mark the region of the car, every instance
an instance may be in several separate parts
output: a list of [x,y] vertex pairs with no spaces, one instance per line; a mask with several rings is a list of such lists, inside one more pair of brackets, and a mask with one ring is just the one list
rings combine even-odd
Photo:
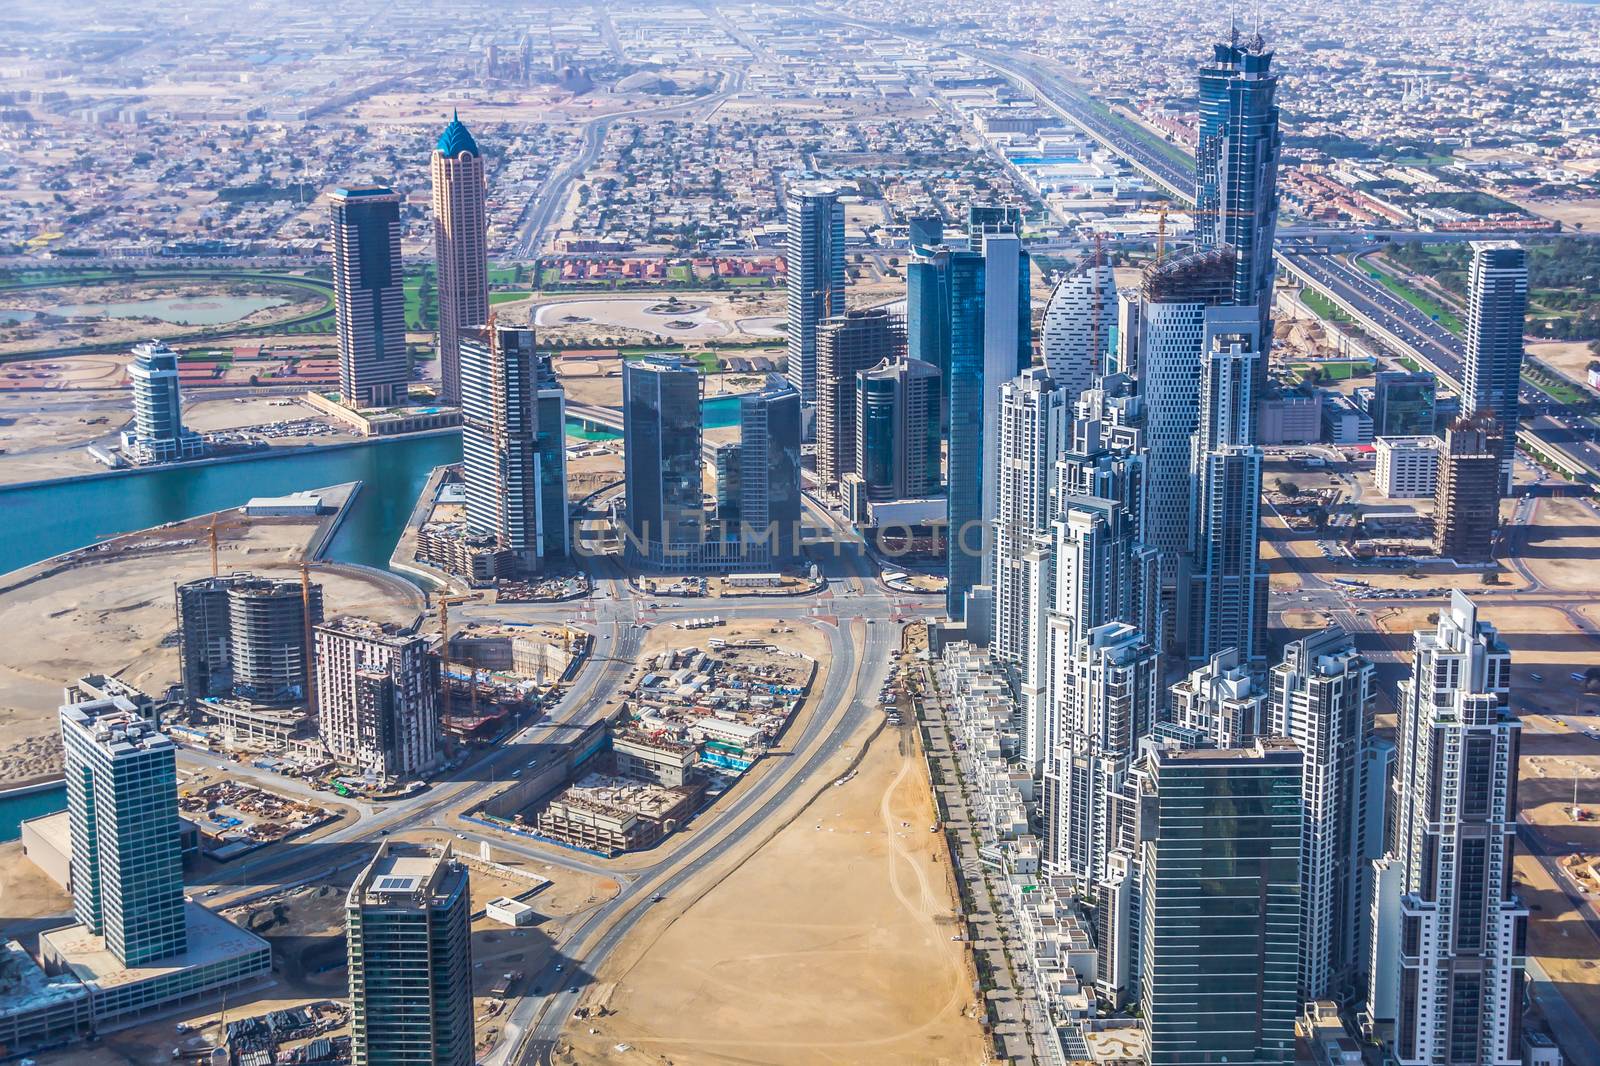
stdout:
[[1571,680],[1582,683],[1581,682],[1585,681],[1585,674],[1574,672],[1569,675]]
[[658,903],[664,900],[665,896],[661,893],[657,893],[651,897],[651,903]]
[[1544,678],[1542,674],[1535,672],[1530,672],[1529,678],[1536,683],[1540,683],[1544,681]]
[[564,969],[564,964],[557,963],[554,968],[555,972],[562,972]]
[[579,990],[578,986],[571,986],[568,990],[570,994],[578,994]]

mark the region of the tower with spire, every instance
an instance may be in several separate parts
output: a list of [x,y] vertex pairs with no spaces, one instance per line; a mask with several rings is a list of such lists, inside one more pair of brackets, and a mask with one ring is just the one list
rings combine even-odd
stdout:
[[441,401],[452,404],[460,402],[460,343],[465,332],[488,321],[487,188],[483,157],[478,145],[457,112],[438,138],[431,161],[438,309],[438,355],[441,372]]

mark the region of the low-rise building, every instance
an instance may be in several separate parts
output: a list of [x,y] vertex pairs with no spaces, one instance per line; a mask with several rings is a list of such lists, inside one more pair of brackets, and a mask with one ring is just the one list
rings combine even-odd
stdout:
[[1395,437],[1377,437],[1374,442],[1376,457],[1375,480],[1380,493],[1389,498],[1433,498],[1436,489],[1441,439],[1432,435]]

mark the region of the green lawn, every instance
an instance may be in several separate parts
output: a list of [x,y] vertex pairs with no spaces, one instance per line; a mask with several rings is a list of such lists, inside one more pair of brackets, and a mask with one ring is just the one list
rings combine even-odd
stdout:
[[1302,291],[1299,299],[1319,317],[1325,320],[1339,322],[1348,322],[1352,320],[1350,316],[1319,291],[1306,286]]
[[489,303],[493,305],[511,302],[525,299],[533,295],[528,292],[491,292],[489,295]]
[[488,273],[488,281],[490,285],[513,285],[518,284],[520,280],[519,276],[522,272],[522,268],[516,267],[491,267]]
[[1465,325],[1456,314],[1430,297],[1418,292],[1394,276],[1376,267],[1369,261],[1364,261],[1360,264],[1370,277],[1374,276],[1385,288],[1423,313],[1435,319],[1446,329],[1459,336],[1465,335]]
[[1309,378],[1320,371],[1322,380],[1329,381],[1341,381],[1370,375],[1374,368],[1369,360],[1345,360],[1310,363],[1292,363],[1288,365],[1289,369],[1303,379]]
[[667,277],[669,281],[687,283],[694,281],[692,269],[689,265],[680,264],[668,267]]

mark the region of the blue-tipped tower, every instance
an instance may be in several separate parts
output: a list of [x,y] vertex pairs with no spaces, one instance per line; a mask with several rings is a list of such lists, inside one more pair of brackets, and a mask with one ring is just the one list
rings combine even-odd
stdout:
[[454,158],[465,152],[475,157],[481,154],[475,141],[468,129],[460,120],[458,112],[454,112],[452,120],[446,127],[440,136],[436,146],[439,151],[448,157]]

